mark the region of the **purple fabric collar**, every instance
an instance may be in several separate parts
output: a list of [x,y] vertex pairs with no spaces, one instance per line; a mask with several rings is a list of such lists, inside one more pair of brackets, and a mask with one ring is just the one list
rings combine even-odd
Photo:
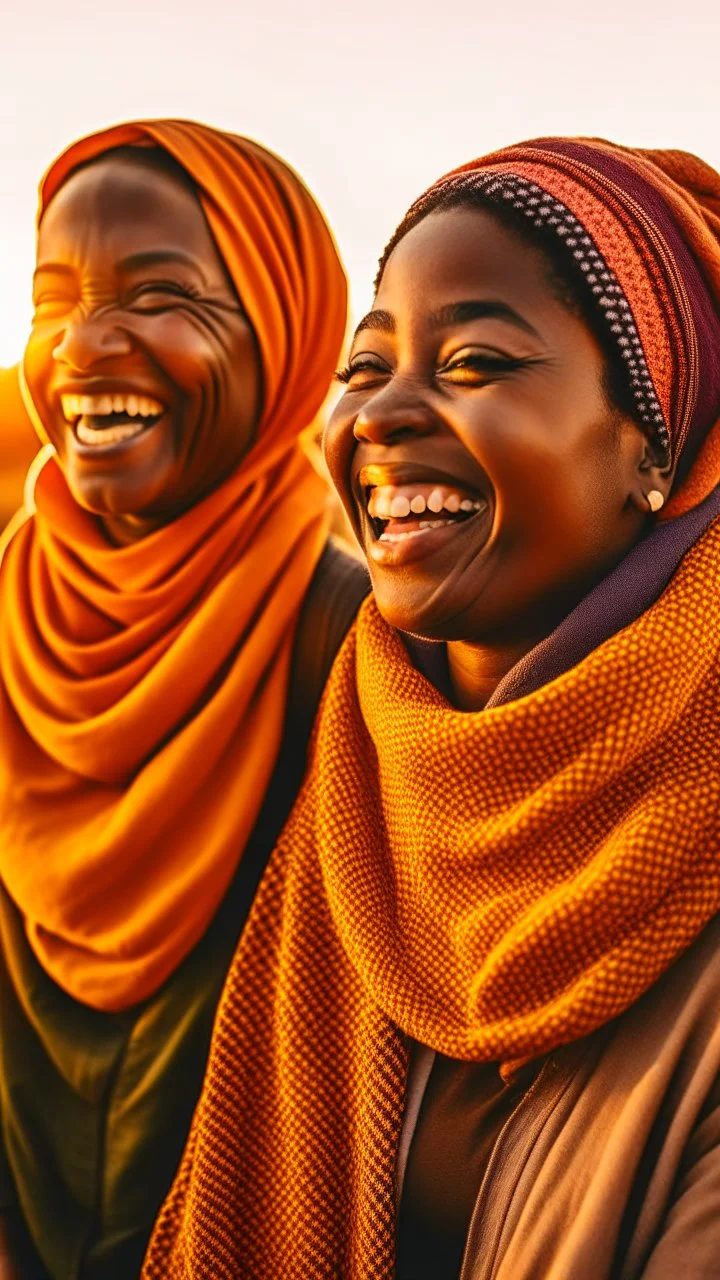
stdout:
[[[500,682],[486,709],[504,704],[528,695],[575,666],[606,640],[636,619],[661,595],[685,555],[716,518],[720,517],[720,490],[719,486],[697,507],[678,519],[657,526],[623,558],[612,572],[589,593],[549,636],[520,660]],[[450,690],[446,646],[404,635],[403,639],[415,666],[445,695]]]

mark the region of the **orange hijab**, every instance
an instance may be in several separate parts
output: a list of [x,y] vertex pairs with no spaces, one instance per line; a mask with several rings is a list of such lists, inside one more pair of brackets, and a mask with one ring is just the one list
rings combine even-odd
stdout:
[[22,502],[24,481],[29,466],[38,449],[37,439],[21,398],[18,377],[18,366],[0,370],[0,531],[7,524]]
[[155,992],[204,933],[238,867],[276,761],[283,723],[293,637],[302,599],[322,550],[328,528],[326,490],[301,451],[297,438],[321,407],[341,344],[346,320],[346,282],[328,227],[306,188],[286,164],[251,141],[185,121],[158,121],[120,125],[75,143],[55,161],[40,186],[40,214],[74,167],[119,145],[156,145],[173,155],[193,178],[211,230],[256,334],[263,367],[265,402],[255,444],[239,469],[195,507],[135,545],[117,548],[108,542],[97,520],[74,501],[54,458],[41,469],[35,485],[35,514],[13,534],[0,570],[0,876],[24,917],[31,947],[50,976],[73,997],[104,1012],[127,1008]]

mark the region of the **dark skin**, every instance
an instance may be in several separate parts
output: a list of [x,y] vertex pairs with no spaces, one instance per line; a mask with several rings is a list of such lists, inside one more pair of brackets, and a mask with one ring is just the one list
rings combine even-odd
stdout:
[[[195,192],[181,177],[156,166],[150,153],[110,153],[70,176],[47,208],[40,227],[34,288],[35,318],[24,361],[29,388],[76,501],[99,516],[112,542],[133,542],[174,519],[223,481],[242,460],[252,443],[261,410],[262,375],[255,337],[218,251]],[[68,396],[136,396],[162,409],[137,436],[113,443],[83,442],[65,410]],[[89,427],[101,429],[108,419],[88,418]]]
[[[604,355],[589,328],[553,288],[544,254],[480,209],[458,208],[432,213],[405,235],[389,258],[371,312],[356,332],[343,380],[347,385],[326,429],[325,452],[332,477],[368,558],[377,604],[386,621],[400,630],[447,643],[455,705],[468,711],[482,708],[508,670],[555,626],[640,538],[650,518],[647,493],[655,488],[667,497],[673,480],[634,421],[608,403]],[[422,532],[409,538],[386,542],[366,509],[372,486],[402,485],[408,494],[422,484],[442,483],[476,504],[471,516]],[[388,523],[386,533],[403,525]]]

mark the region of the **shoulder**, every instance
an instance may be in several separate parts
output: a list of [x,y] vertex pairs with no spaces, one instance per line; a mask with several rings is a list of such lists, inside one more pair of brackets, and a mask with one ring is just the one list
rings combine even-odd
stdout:
[[349,547],[334,536],[329,536],[317,566],[308,592],[305,609],[313,607],[322,608],[329,613],[339,610],[343,615],[353,617],[362,600],[370,589],[370,580],[365,561]]
[[363,600],[370,590],[370,579],[365,563],[332,536],[327,541],[310,584],[300,616],[294,656],[294,667],[307,673],[319,665],[325,669],[326,678],[335,655],[352,623]]
[[[713,918],[694,942],[662,975],[648,991],[607,1029],[610,1034],[603,1057],[613,1059],[613,1069],[617,1070],[626,1061],[625,1073],[635,1074],[642,1062],[648,1070],[652,1064],[654,1076],[664,1075],[670,1089],[702,1087],[701,1082],[714,1080],[720,1070],[720,914]],[[631,1052],[632,1064],[624,1056]]]
[[303,741],[308,737],[314,716],[335,658],[363,600],[370,590],[370,579],[365,563],[331,536],[326,544],[312,579],[300,614],[293,652],[288,703],[288,716]]

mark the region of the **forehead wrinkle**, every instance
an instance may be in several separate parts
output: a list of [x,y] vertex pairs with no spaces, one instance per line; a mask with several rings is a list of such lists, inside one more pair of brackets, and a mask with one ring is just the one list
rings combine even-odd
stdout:
[[184,251],[168,248],[162,249],[140,251],[125,256],[118,264],[118,270],[125,272],[130,272],[144,267],[162,264],[168,262],[179,262],[194,267],[198,265],[195,259]]
[[39,263],[32,274],[34,279],[39,275],[44,273],[53,274],[59,274],[69,276],[74,274],[73,268],[67,264],[52,262],[46,263]]

